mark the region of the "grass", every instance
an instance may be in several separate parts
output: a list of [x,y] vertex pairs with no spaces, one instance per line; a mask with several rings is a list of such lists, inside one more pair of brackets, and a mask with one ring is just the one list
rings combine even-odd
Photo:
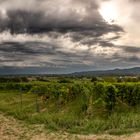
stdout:
[[[103,117],[96,116],[92,117],[89,117],[79,111],[80,106],[82,102],[83,101],[78,98],[77,100],[73,101],[68,104],[64,106],[58,107],[56,106],[55,102],[52,102],[45,105],[46,106],[46,110],[42,112],[38,113],[36,111],[36,97],[34,94],[24,93],[22,97],[23,100],[21,108],[21,100],[19,91],[13,91],[0,91],[0,111],[6,113],[4,114],[10,115],[20,120],[24,120],[28,123],[37,124],[44,124],[46,128],[51,130],[54,131],[58,131],[60,130],[72,133],[86,134],[101,133],[103,132],[115,135],[119,135],[132,133],[140,130],[140,112],[135,112],[137,111],[130,110],[123,112],[115,112],[110,115],[111,116]],[[39,105],[40,103],[40,108],[43,106],[40,100],[41,99],[38,99]]]

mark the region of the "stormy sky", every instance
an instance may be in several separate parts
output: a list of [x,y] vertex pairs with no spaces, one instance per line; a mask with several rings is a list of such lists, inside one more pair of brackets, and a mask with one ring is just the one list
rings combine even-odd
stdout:
[[20,71],[23,73],[66,73],[78,71],[95,70],[99,70],[119,68],[140,67],[140,30],[139,26],[140,22],[140,11],[139,13],[140,4],[140,0],[0,0],[0,70],[9,73]]

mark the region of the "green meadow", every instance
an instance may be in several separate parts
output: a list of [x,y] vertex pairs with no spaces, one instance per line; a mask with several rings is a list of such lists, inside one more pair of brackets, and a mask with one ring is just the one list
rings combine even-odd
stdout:
[[12,116],[20,120],[33,124],[44,124],[47,129],[53,131],[63,131],[71,133],[86,134],[90,134],[106,132],[110,134],[120,135],[121,134],[131,133],[140,130],[140,82],[116,82],[96,81],[85,79],[61,79],[61,80],[53,78],[48,81],[39,81],[17,82],[13,82],[9,81],[0,83],[0,112],[3,112],[4,114]]

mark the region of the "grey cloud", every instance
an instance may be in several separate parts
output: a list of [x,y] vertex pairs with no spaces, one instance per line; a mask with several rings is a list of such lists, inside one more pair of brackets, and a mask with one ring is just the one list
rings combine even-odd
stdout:
[[72,33],[70,36],[74,42],[78,42],[82,44],[83,45],[88,45],[89,47],[95,45],[97,45],[105,47],[117,47],[111,42],[117,40],[121,37],[120,35],[115,33],[113,37],[105,38],[102,37],[103,33],[104,34],[103,32],[101,33],[98,32],[96,35],[96,32],[89,31],[89,32]]
[[[22,64],[24,61],[26,66],[26,63],[30,62],[29,66],[30,65],[34,65],[43,66],[41,65],[50,66],[58,66],[60,63],[57,62],[65,62],[63,63],[65,64],[61,63],[61,66],[66,64],[69,60],[69,64],[72,62],[76,63],[75,62],[75,60],[79,59],[81,62],[81,58],[86,54],[84,52],[79,54],[70,52],[65,52],[64,50],[60,50],[58,49],[62,47],[56,45],[56,44],[45,42],[21,42],[23,43],[15,42],[2,42],[4,43],[0,43],[0,58],[1,66],[7,62],[7,65],[11,65],[12,61],[14,63],[18,62],[22,63],[20,64],[22,67]],[[64,61],[61,61],[62,60]],[[77,63],[78,65],[78,62]]]
[[[1,31],[6,30],[10,30],[12,34],[13,33],[40,33],[52,31],[63,32],[61,33],[72,32],[79,32],[83,31],[82,34],[89,34],[91,35],[96,34],[96,36],[100,36],[109,32],[116,32],[123,31],[123,30],[120,26],[116,25],[110,25],[104,21],[98,11],[98,5],[96,1],[88,0],[90,1],[80,0],[76,0],[78,1],[71,0],[68,4],[70,5],[64,5],[65,2],[63,0],[59,1],[59,0],[46,1],[42,1],[32,0],[31,3],[32,5],[30,10],[23,6],[17,4],[17,7],[13,6],[12,2],[7,0],[7,3],[5,1],[5,5],[9,2],[10,4],[11,2],[11,7],[6,8],[6,13],[7,17],[5,18],[0,18],[1,23],[0,25],[0,29]],[[67,10],[62,12],[61,10],[65,7],[63,6],[67,6]],[[25,2],[21,2],[21,4],[25,5],[26,1]],[[58,8],[56,8],[56,7],[58,2]],[[15,2],[16,2],[16,0],[12,1]],[[41,6],[44,4],[44,7]],[[33,7],[36,6],[38,7]]]
[[136,56],[132,56],[128,58],[127,59],[128,62],[132,62],[139,63],[140,62],[140,58]]
[[[124,54],[119,53],[119,52],[110,57],[105,57],[109,54],[103,55],[97,55],[93,53],[91,53],[91,50],[84,51],[79,53],[80,52],[71,53],[73,52],[66,52],[63,50],[58,50],[59,46],[55,46],[50,44],[46,42],[42,43],[43,42],[25,42],[21,43],[17,42],[6,42],[0,45],[0,56],[1,67],[10,66],[13,66],[10,68],[11,70],[14,65],[15,64],[19,62],[20,67],[25,67],[27,63],[27,70],[33,70],[37,69],[42,71],[42,69],[44,73],[46,69],[47,72],[55,72],[57,69],[63,71],[77,71],[82,69],[83,70],[92,70],[92,68],[105,68],[118,66],[119,67],[123,65],[126,66],[129,64],[136,64],[140,62],[140,60],[137,56],[133,55],[136,53],[129,51],[130,55],[125,55],[128,51],[129,50],[125,50],[125,46],[111,46],[113,47],[111,48],[116,47],[124,49]],[[15,66],[15,68],[18,68],[19,66]],[[52,58],[49,61],[48,58]],[[5,48],[8,47],[8,49]],[[83,62],[85,61],[86,63]]]
[[139,0],[128,0],[131,2],[140,2]]
[[[139,53],[140,55],[140,47],[132,46],[124,46],[124,50],[127,52],[132,53],[137,53],[135,54]],[[122,45],[122,47],[123,47],[123,46]]]
[[[30,41],[30,39],[26,42],[27,36],[25,40],[7,41],[1,41],[0,46],[0,67],[10,66],[21,67],[25,66],[30,67],[29,71],[33,71],[37,66],[39,71],[41,66],[43,70],[57,71],[64,70],[62,71],[77,70],[84,70],[96,68],[102,68],[128,66],[130,61],[131,65],[136,64],[140,62],[139,56],[134,55],[140,53],[139,47],[135,46],[116,45],[112,42],[121,38],[121,35],[125,32],[122,27],[116,24],[110,24],[104,21],[104,20],[98,11],[99,6],[98,2],[108,1],[110,0],[22,0],[0,0],[0,32],[9,31],[13,37],[20,34],[21,36],[24,34],[28,35],[34,37],[34,35],[37,35],[40,41]],[[105,37],[109,32],[115,35],[107,38]],[[41,41],[41,36],[46,36],[46,40]],[[118,47],[118,53],[112,52]],[[83,47],[82,49],[79,47]]]
[[5,19],[5,21],[0,22],[3,23],[1,30],[8,30],[8,28],[11,32],[12,33],[41,33],[45,32],[54,31],[65,33],[70,32],[80,32],[85,35],[91,35],[95,34],[96,36],[100,36],[109,32],[117,32],[122,31],[124,30],[120,27],[116,25],[110,25],[102,21],[101,19],[96,21],[94,19],[90,21],[89,20],[85,18],[84,20],[79,22],[77,19],[79,18],[77,17],[73,19],[72,20],[73,16],[72,15],[67,19],[63,20],[59,19],[51,19],[50,17],[46,17],[43,12],[30,12],[18,10],[16,11],[8,11],[7,16],[8,14],[8,19]]
[[[98,5],[97,1],[89,0],[88,1],[82,0],[76,0],[78,1],[71,0],[69,1],[69,5],[64,5],[66,1],[62,0],[54,0],[50,1],[40,0],[42,1],[32,0],[31,2],[32,6],[28,5],[32,9],[28,9],[25,5],[26,0],[25,1],[20,3],[24,6],[16,4],[16,0],[15,0],[10,1],[8,0],[2,3],[5,3],[2,5],[7,5],[11,4],[12,5],[7,8],[6,6],[6,13],[7,17],[5,18],[0,18],[0,31],[11,30],[9,31],[13,34],[25,33],[32,34],[38,34],[46,32],[49,36],[53,38],[57,38],[58,36],[63,35],[69,33],[69,37],[71,38],[73,42],[78,42],[81,44],[90,46],[95,44],[100,45],[109,46],[113,45],[110,42],[103,39],[101,37],[106,34],[111,32],[116,33],[116,38],[116,39],[121,37],[117,35],[118,32],[123,32],[123,28],[115,24],[111,25],[105,22],[101,16],[98,11]],[[29,54],[33,53],[31,54],[37,55],[41,52],[40,51],[39,49],[35,51],[30,49],[28,42],[28,46],[24,44],[24,48],[22,43],[18,43],[20,44],[12,44],[15,45],[10,49],[7,44],[2,44],[7,46],[3,49],[11,50],[11,49],[16,51],[17,52],[21,51],[22,53],[25,51]],[[41,44],[34,43],[30,44],[31,45],[38,46]],[[65,55],[64,52],[59,51],[58,53]],[[12,1],[16,5],[18,6],[13,6]],[[61,10],[64,8],[67,8],[62,12]],[[68,56],[72,55],[74,54],[69,53]],[[37,7],[33,7],[37,5],[39,5]],[[54,50],[53,52],[51,51],[50,53],[54,53]],[[42,51],[45,52],[45,50]],[[84,10],[82,11],[79,10]],[[48,43],[47,46],[49,45]],[[89,53],[85,54],[86,55]]]
[[129,63],[135,63],[139,64],[140,60],[140,55],[139,57],[140,51],[140,50],[139,46],[134,46],[120,45],[121,46],[117,45],[113,45],[113,48],[118,48],[122,49],[122,51],[114,54],[112,57],[112,61],[113,59],[117,59],[119,61],[129,62],[127,63],[131,62]]
[[[2,42],[4,43],[0,43],[0,51],[2,52],[13,53],[11,52],[15,53],[14,52],[18,54],[19,53],[25,55],[25,54],[28,55],[36,55],[43,54],[47,52],[49,54],[54,54],[55,45],[54,47],[53,44],[40,42],[22,42],[24,43],[16,42]],[[45,46],[45,48],[40,48],[43,46]],[[37,46],[39,47],[34,47]]]

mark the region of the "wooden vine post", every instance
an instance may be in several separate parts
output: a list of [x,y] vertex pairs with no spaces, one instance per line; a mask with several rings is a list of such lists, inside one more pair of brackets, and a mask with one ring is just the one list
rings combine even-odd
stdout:
[[38,112],[39,114],[40,110],[38,99],[38,92],[37,91],[35,92],[36,96],[36,112]]
[[20,109],[22,112],[23,108],[23,97],[22,92],[22,88],[20,88]]

